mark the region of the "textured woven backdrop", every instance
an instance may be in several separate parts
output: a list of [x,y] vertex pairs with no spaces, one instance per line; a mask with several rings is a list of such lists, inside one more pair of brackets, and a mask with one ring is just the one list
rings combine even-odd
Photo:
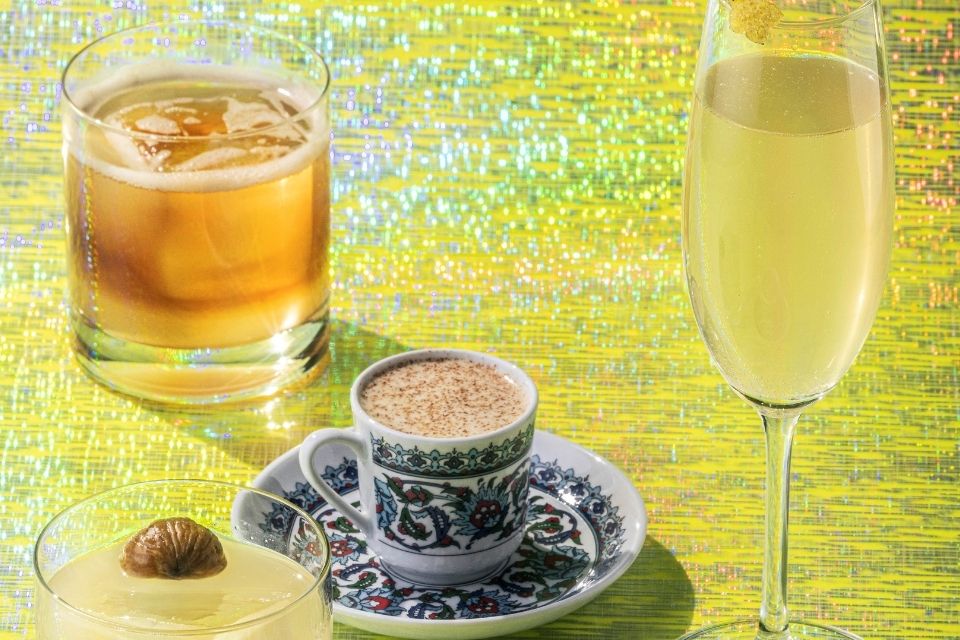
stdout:
[[[680,174],[694,63],[703,8],[699,2],[457,2],[277,3],[17,0],[0,8],[0,426],[0,638],[32,637],[30,546],[42,524],[62,507],[95,491],[142,479],[194,475],[244,483],[316,426],[349,424],[346,390],[354,375],[375,358],[410,347],[453,345],[495,352],[528,368],[542,390],[539,426],[594,449],[620,466],[645,496],[650,514],[649,537],[635,567],[597,601],[545,629],[519,634],[520,638],[672,638],[694,625],[754,613],[759,592],[762,473],[761,431],[756,416],[725,387],[697,335],[684,287],[679,242]],[[334,76],[334,360],[329,373],[303,392],[254,408],[191,412],[154,410],[99,388],[81,373],[69,354],[65,318],[58,82],[61,69],[82,43],[117,28],[180,15],[229,17],[271,26],[314,45],[327,56]],[[960,499],[958,386],[960,230],[957,213],[960,118],[960,23],[956,0],[902,0],[885,2],[898,153],[896,244],[883,306],[858,362],[835,391],[802,420],[794,459],[790,600],[797,613],[834,621],[872,638],[960,637]],[[337,638],[370,637],[338,625]]]

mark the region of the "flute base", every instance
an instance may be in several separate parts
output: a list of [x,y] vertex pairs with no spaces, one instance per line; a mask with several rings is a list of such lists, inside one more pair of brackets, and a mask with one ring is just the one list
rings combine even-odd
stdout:
[[859,636],[831,626],[801,621],[791,622],[787,629],[781,632],[771,632],[760,629],[758,619],[745,619],[732,622],[709,626],[689,633],[683,636],[678,640],[836,640],[863,640]]

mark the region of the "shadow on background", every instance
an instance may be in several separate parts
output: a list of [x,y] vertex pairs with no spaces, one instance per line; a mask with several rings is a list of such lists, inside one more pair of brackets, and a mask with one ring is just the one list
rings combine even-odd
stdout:
[[648,536],[638,557],[630,569],[596,599],[571,614],[546,626],[506,636],[515,640],[540,638],[577,639],[593,638],[615,640],[675,640],[689,628],[693,615],[695,600],[692,585],[684,569],[670,551],[654,539]]
[[349,322],[335,320],[331,322],[330,361],[327,370],[305,387],[270,399],[229,406],[190,407],[162,406],[144,403],[142,407],[144,414],[167,423],[183,435],[201,439],[214,444],[232,458],[238,459],[259,469],[289,449],[297,445],[313,430],[330,426],[344,427],[352,424],[348,392],[356,376],[372,363],[393,354],[409,350],[405,345]]

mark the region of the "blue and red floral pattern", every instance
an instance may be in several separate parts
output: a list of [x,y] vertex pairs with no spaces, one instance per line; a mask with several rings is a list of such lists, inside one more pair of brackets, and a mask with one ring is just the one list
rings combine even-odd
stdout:
[[427,475],[431,477],[462,477],[466,475],[483,474],[492,472],[508,466],[529,454],[532,444],[535,429],[532,423],[512,438],[480,449],[474,448],[462,451],[457,449],[443,452],[436,450],[425,451],[417,447],[408,448],[396,443],[390,443],[383,438],[371,437],[372,459],[375,464],[389,470],[411,475]]
[[[481,583],[451,587],[434,587],[409,583],[391,575],[369,550],[361,534],[350,521],[328,505],[307,484],[298,482],[285,496],[314,515],[328,533],[333,561],[333,598],[344,606],[381,615],[422,619],[468,619],[494,617],[524,611],[563,599],[588,588],[593,578],[604,573],[625,542],[623,520],[610,495],[577,473],[534,455],[531,459],[527,524],[523,542],[504,570]],[[488,494],[477,490],[472,497],[444,494],[443,490],[409,483],[399,487],[384,487],[398,505],[395,513],[385,517],[398,524],[402,504],[423,510],[433,499],[458,500],[463,503],[464,521],[450,521],[450,528],[472,526],[474,533],[502,531],[507,525],[499,519],[498,510]],[[338,478],[325,478],[349,500],[357,496],[354,461],[345,459],[342,465],[326,468]],[[290,524],[270,513],[264,513],[261,528],[278,533],[289,532]],[[407,502],[399,499],[398,490]],[[412,515],[414,525],[420,521]]]
[[442,548],[470,550],[476,542],[486,539],[496,541],[507,539],[517,532],[523,520],[530,477],[524,475],[524,464],[504,476],[480,480],[476,487],[455,485],[448,481],[411,480],[385,474],[374,479],[378,527],[390,544],[417,551]]
[[615,562],[624,537],[623,518],[619,515],[617,507],[613,506],[609,495],[603,494],[600,486],[590,483],[587,477],[579,478],[573,469],[562,469],[556,463],[542,462],[535,455],[530,470],[530,486],[556,496],[564,503],[576,508],[579,513],[586,517],[601,542],[599,552],[597,571],[605,572],[608,566]]

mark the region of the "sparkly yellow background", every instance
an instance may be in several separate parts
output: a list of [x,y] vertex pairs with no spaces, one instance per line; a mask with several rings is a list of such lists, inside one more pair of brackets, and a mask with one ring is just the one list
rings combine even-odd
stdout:
[[[650,524],[646,546],[632,570],[595,602],[546,628],[515,637],[670,639],[699,624],[753,614],[759,599],[762,457],[759,421],[712,369],[695,327],[684,288],[679,241],[680,176],[690,90],[703,6],[698,2],[455,2],[277,3],[18,0],[0,7],[0,445],[0,639],[32,637],[30,546],[40,527],[58,510],[90,493],[131,481],[174,476],[200,476],[244,483],[315,427],[350,423],[346,392],[354,375],[374,359],[410,347],[449,345],[492,351],[527,367],[542,389],[539,425],[592,448],[614,461],[631,477],[648,503]],[[85,378],[71,358],[66,337],[57,82],[70,53],[101,32],[166,17],[203,15],[251,20],[311,42],[328,57],[336,81],[331,104],[335,124],[333,365],[328,374],[298,395],[243,410],[156,411],[110,393]],[[960,360],[958,170],[960,122],[960,15],[955,0],[886,1],[886,20],[898,148],[897,234],[889,285],[871,337],[842,385],[802,420],[794,460],[790,600],[795,613],[835,622],[871,638],[960,637]],[[336,638],[372,637],[338,624]]]

